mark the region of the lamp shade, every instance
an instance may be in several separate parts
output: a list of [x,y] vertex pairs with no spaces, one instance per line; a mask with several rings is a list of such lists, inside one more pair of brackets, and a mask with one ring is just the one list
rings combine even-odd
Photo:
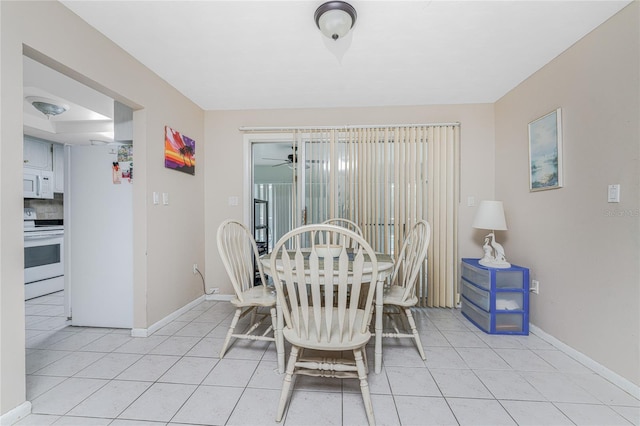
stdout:
[[480,204],[476,213],[472,226],[474,228],[492,230],[507,230],[507,227],[504,213],[503,204],[501,201],[493,201],[483,200]]

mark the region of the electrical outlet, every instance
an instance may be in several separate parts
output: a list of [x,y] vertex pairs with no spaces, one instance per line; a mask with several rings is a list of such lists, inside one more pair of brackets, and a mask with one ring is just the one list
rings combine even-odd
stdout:
[[220,291],[219,288],[210,288],[210,294],[219,294]]
[[531,281],[530,292],[531,292],[535,294],[539,294],[539,281],[535,280],[534,280]]
[[195,262],[193,265],[193,274],[195,275],[198,271],[198,266]]

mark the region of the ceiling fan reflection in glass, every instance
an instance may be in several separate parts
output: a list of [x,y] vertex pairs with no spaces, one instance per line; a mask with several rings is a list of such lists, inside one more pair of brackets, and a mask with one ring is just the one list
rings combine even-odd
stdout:
[[[277,167],[285,165],[292,169],[294,168],[294,164],[298,164],[297,146],[292,153],[288,155],[285,159],[279,158],[262,158],[265,160],[281,161],[279,162],[281,163],[272,165],[272,167]],[[313,159],[309,160],[306,160],[305,168],[309,168],[309,163],[323,163],[325,160],[318,160]]]

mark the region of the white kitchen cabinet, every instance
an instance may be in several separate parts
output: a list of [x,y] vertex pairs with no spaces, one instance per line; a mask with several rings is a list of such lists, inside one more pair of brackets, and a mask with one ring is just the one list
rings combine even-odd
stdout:
[[56,143],[53,143],[53,161],[54,183],[54,193],[64,193],[64,145]]
[[51,171],[53,170],[52,143],[25,136],[24,137],[24,146],[23,151],[24,167],[33,169]]

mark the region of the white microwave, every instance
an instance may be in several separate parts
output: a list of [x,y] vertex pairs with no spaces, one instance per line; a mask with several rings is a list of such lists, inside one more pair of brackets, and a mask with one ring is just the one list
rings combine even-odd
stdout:
[[54,199],[54,175],[52,171],[45,171],[33,169],[24,169],[23,176],[23,186],[24,198]]

